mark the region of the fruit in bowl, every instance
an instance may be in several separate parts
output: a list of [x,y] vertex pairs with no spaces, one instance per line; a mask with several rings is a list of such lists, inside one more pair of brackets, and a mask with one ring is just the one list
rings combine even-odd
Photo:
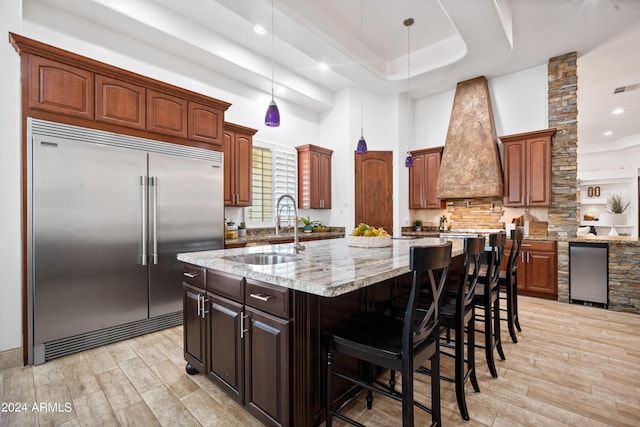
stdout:
[[362,223],[354,228],[352,232],[347,238],[347,245],[350,246],[364,248],[380,248],[390,246],[392,245],[391,237],[382,227],[378,228]]
[[351,234],[352,236],[367,237],[384,237],[389,235],[382,227],[376,228],[364,223],[360,223],[359,225],[354,228]]

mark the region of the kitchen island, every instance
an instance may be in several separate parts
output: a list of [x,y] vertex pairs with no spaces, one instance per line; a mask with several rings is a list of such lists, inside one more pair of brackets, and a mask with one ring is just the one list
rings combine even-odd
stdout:
[[[306,242],[306,250],[294,254],[293,244],[263,246],[179,254],[177,258],[185,263],[185,358],[195,370],[205,375],[267,425],[311,426],[321,424],[323,417],[324,361],[321,352],[320,331],[359,312],[381,310],[409,284],[409,246],[441,244],[440,238],[417,239],[392,239],[391,246],[382,248],[359,248],[347,246],[347,239]],[[295,257],[293,261],[264,265],[246,264],[238,259],[275,253],[281,256]],[[335,400],[344,401],[354,391],[346,384],[337,384]],[[359,367],[356,360],[343,358],[335,362],[357,376]],[[462,255],[463,240],[454,240],[452,256]]]

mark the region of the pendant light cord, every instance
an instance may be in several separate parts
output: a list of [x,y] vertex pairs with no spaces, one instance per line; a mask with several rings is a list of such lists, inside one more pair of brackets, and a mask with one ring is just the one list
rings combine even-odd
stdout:
[[361,80],[360,84],[361,106],[361,137],[363,137],[363,94],[364,74],[362,70],[364,61],[363,60],[363,0],[361,0],[360,3],[360,59],[361,73],[360,80]]
[[410,152],[411,138],[410,131],[411,127],[410,112],[410,27],[414,22],[414,18],[409,18],[404,21],[404,25],[407,27],[407,124],[408,137],[409,143],[408,142],[409,154]]
[[272,8],[271,15],[271,48],[272,52],[271,53],[272,60],[271,81],[271,85],[272,101],[274,101],[274,0],[272,0],[271,3]]

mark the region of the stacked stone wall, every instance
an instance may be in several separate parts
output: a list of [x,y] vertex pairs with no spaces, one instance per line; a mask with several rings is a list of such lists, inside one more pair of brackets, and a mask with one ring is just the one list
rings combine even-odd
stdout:
[[[552,171],[551,186],[551,206],[548,211],[549,236],[553,238],[575,237],[576,233],[578,220],[577,191],[577,125],[578,121],[577,94],[578,83],[577,74],[577,54],[573,52],[549,59],[548,67],[548,127],[557,129],[552,142],[551,167]],[[558,247],[558,300],[568,302],[569,298],[568,257],[568,244],[559,242]]]

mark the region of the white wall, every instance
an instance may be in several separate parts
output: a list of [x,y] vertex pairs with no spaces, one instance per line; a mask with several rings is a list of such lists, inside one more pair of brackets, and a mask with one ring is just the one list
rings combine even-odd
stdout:
[[0,2],[0,84],[0,167],[0,257],[3,265],[0,282],[0,351],[21,347],[22,343],[21,317],[22,313],[21,270],[21,194],[20,190],[21,174],[21,161],[20,126],[21,122],[20,105],[20,76],[19,57],[8,42],[8,31],[20,33],[22,1],[4,1]]

